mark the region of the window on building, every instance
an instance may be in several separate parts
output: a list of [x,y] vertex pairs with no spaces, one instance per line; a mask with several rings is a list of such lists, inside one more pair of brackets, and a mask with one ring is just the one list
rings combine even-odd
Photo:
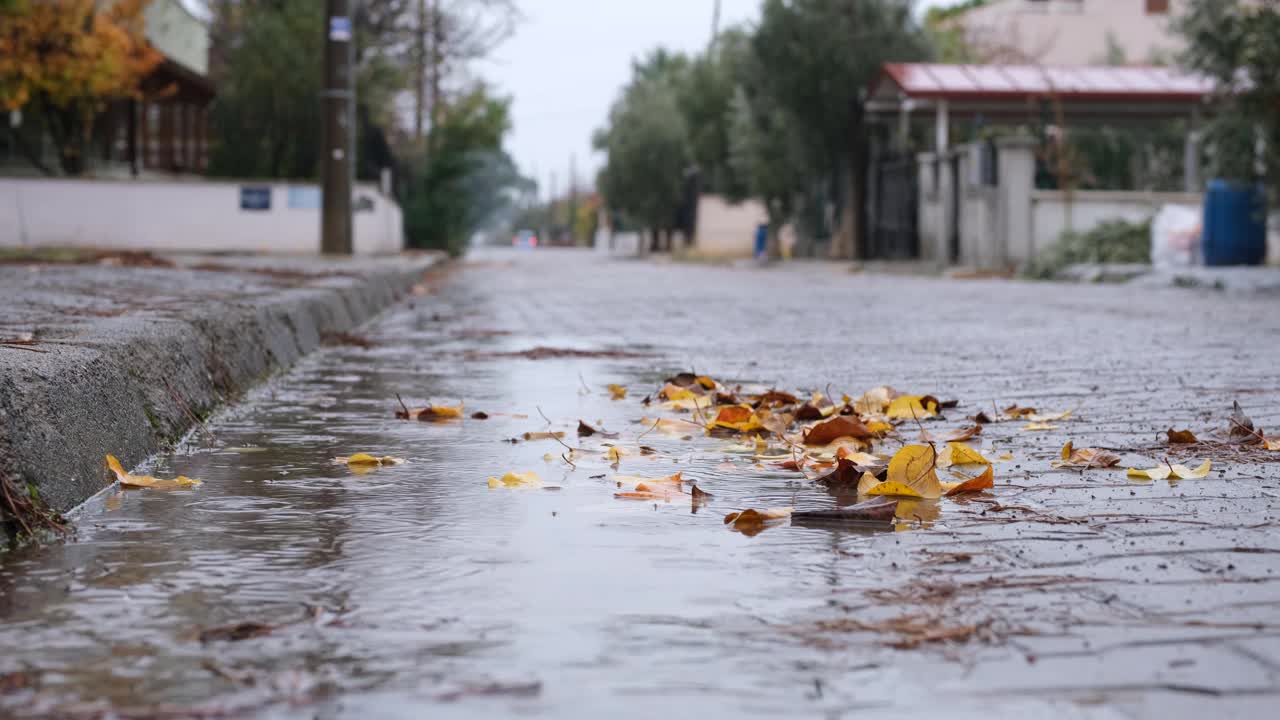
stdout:
[[1146,0],[1146,10],[1147,14],[1168,14],[1169,10],[1169,0]]

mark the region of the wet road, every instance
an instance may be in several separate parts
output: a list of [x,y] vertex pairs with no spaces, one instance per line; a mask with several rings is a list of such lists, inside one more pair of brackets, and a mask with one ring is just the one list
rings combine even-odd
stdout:
[[[376,346],[327,348],[256,391],[147,471],[201,477],[205,484],[190,491],[118,491],[98,499],[79,516],[76,542],[0,555],[0,670],[17,688],[0,689],[0,712],[30,715],[153,717],[720,717],[724,716],[1021,717],[1268,717],[1280,701],[1280,467],[1273,456],[1167,448],[1160,436],[1171,425],[1207,434],[1226,425],[1232,400],[1239,400],[1262,428],[1280,428],[1280,318],[1274,299],[1184,291],[858,276],[827,267],[766,271],[612,261],[580,252],[484,253],[428,283],[433,293],[406,301],[364,331]],[[753,538],[725,529],[723,514],[748,507],[829,508],[836,501],[799,475],[757,463],[749,450],[717,438],[647,430],[639,400],[674,372],[691,368],[722,381],[856,395],[879,384],[961,400],[940,428],[1011,403],[1076,413],[1053,430],[1027,433],[1020,422],[989,426],[978,446],[1014,459],[996,465],[996,490],[984,499],[942,502],[892,531],[772,528]],[[1215,471],[1205,480],[1136,484],[1115,471],[1050,468],[1068,438],[1078,446],[1113,447],[1132,467],[1212,457]],[[695,513],[689,504],[617,500],[615,474],[660,476],[680,471],[716,497]],[[396,421],[397,392],[410,404],[461,401],[491,417],[434,423]],[[571,468],[555,441],[508,441],[549,427],[575,446],[602,452],[610,441],[630,450],[615,472],[603,454],[580,453]],[[490,490],[486,477],[534,469],[556,490]],[[331,459],[359,451],[407,461],[360,475]],[[529,359],[503,355],[538,347],[602,352],[612,356]],[[579,419],[621,434],[616,441],[573,437]],[[246,622],[245,639],[203,638],[200,632]],[[608,383],[627,386],[628,399],[610,400]]]

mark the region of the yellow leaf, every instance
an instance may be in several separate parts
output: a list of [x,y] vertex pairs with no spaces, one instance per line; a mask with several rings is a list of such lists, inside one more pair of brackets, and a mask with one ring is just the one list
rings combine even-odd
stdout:
[[622,447],[612,446],[606,454],[607,459],[612,462],[619,462],[624,456],[628,454]]
[[957,442],[953,442],[948,444],[938,458],[938,467],[949,467],[953,465],[990,464],[990,462],[977,451],[967,444]]
[[1207,460],[1194,470],[1180,464],[1170,466],[1168,464],[1148,470],[1141,470],[1129,468],[1126,473],[1129,478],[1141,480],[1156,480],[1167,479],[1171,481],[1185,479],[1201,479],[1207,477],[1211,470],[1211,462]]
[[[883,495],[922,498],[926,497],[919,490],[899,482],[886,480],[870,488],[866,494],[878,496]],[[941,486],[939,483],[939,493],[936,497],[941,497]]]
[[870,432],[876,435],[882,435],[893,430],[894,428],[893,424],[878,420],[866,421],[865,425]]
[[1050,431],[1059,429],[1059,426],[1040,422],[1031,422],[1022,429],[1025,431]]
[[621,385],[615,384],[609,384],[607,388],[610,394],[612,400],[621,400],[626,398],[627,394],[627,389]]
[[1007,451],[996,457],[996,462],[1012,462],[1014,459],[1013,453],[1008,451]]
[[880,484],[879,480],[876,476],[869,472],[864,472],[859,481],[856,492],[860,495],[870,494],[873,488]]
[[615,498],[623,499],[660,500],[670,501],[673,497],[680,497],[685,496],[682,484],[682,472],[665,478],[654,479],[626,476],[615,476],[615,481],[621,486],[634,484],[634,489],[630,491],[623,491],[615,493]]
[[715,380],[707,376],[698,376],[695,381],[706,390],[714,390],[718,384]]
[[712,429],[719,428],[728,429],[740,432],[748,432],[764,428],[762,420],[748,404],[721,408],[708,428]]
[[543,483],[536,472],[531,471],[523,473],[508,472],[500,478],[492,477],[488,478],[488,487],[493,488],[503,487],[512,488],[529,487],[533,488],[542,487]]
[[932,499],[941,498],[942,492],[940,481],[936,473],[936,456],[931,446],[906,446],[896,453],[889,463],[886,482],[874,488],[871,494],[902,495]]
[[202,484],[202,481],[182,476],[172,479],[160,479],[150,476],[132,475],[126,472],[116,458],[108,453],[106,457],[106,464],[123,486],[140,487],[159,489],[172,489],[196,486]]
[[931,402],[929,407],[925,407],[921,404],[922,396],[904,395],[891,400],[885,413],[888,418],[895,419],[922,419],[937,416],[936,405]]
[[1264,446],[1266,450],[1273,451],[1280,451],[1280,439],[1270,440],[1272,439],[1264,440]]
[[426,410],[430,415],[441,418],[455,418],[463,416],[464,405],[460,403],[455,406],[432,405],[427,407]]
[[851,450],[847,447],[841,446],[836,453],[836,458],[848,460],[857,465],[866,466],[877,466],[882,464],[883,460],[878,456],[863,452]]
[[358,453],[346,458],[346,463],[350,465],[381,465],[381,459],[364,453]]
[[698,398],[699,396],[689,389],[669,383],[659,391],[658,396],[663,399],[669,401],[678,401]]

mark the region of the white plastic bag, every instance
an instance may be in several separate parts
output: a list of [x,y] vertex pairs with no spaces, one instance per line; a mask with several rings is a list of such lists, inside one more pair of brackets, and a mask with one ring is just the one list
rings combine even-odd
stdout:
[[1164,205],[1154,218],[1152,225],[1151,259],[1154,267],[1183,267],[1198,264],[1200,259],[1200,247],[1202,232],[1202,211],[1199,207],[1180,205]]

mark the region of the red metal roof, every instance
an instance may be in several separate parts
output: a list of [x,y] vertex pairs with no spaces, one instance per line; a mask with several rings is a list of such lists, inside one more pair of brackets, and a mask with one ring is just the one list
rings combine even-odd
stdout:
[[905,63],[885,65],[876,89],[882,92],[890,82],[908,97],[920,99],[975,100],[1015,100],[1055,96],[1067,100],[1098,102],[1152,102],[1199,103],[1212,91],[1212,82],[1199,76],[1166,67],[1059,67],[1000,65],[964,65]]

